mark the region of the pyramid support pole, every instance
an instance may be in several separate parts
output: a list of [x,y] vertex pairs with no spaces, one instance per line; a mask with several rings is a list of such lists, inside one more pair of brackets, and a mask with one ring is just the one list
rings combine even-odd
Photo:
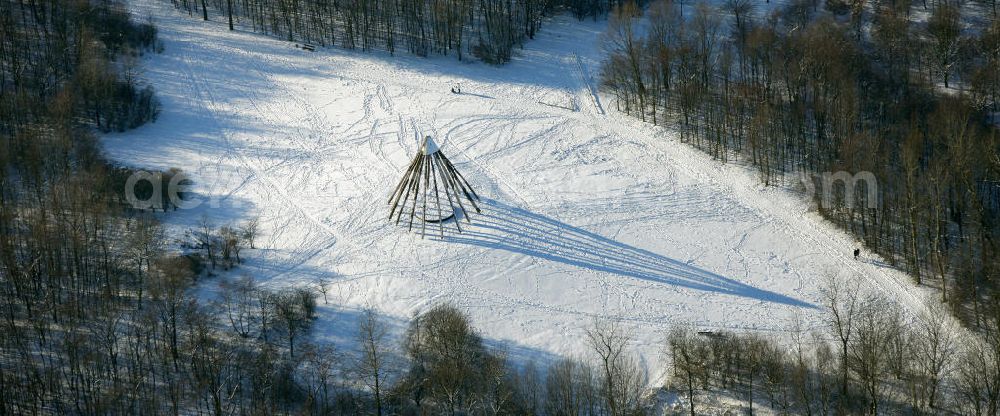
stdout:
[[479,199],[478,197],[461,175],[444,155],[440,155],[448,168],[448,173],[452,176],[454,181],[458,184],[459,189],[461,190],[472,205],[476,209],[477,213],[482,213],[475,201]]
[[[458,193],[454,190],[453,185],[449,178],[440,161],[439,155],[434,155],[432,161],[437,167],[437,172],[440,177],[449,206],[455,216],[456,214],[455,221],[456,227],[459,233],[462,232],[459,219],[457,217],[458,210],[456,210],[455,203],[456,201],[460,209],[464,212],[464,206],[462,206]],[[455,194],[454,202],[452,199],[452,193]]]
[[443,219],[443,214],[441,206],[441,202],[438,187],[437,175],[435,174],[436,170],[433,163],[433,154],[425,157],[430,159],[430,163],[431,167],[430,171],[430,175],[433,182],[434,190],[434,194],[437,206],[438,226],[439,224],[440,235],[442,239],[444,238]]
[[[408,165],[405,173],[388,198],[387,204],[391,206],[389,217],[398,225],[403,219],[407,205],[411,203],[407,229],[408,233],[414,231],[414,222],[417,218],[416,211],[421,210],[421,221],[420,232],[422,240],[427,236],[428,228],[427,222],[438,222],[439,232],[443,240],[445,236],[443,221],[461,213],[468,213],[463,198],[467,199],[476,212],[483,212],[477,202],[481,199],[466,179],[455,167],[453,163],[441,152],[430,136],[426,136],[418,153]],[[462,232],[460,221],[456,218],[455,225],[458,232]],[[446,216],[445,200],[451,215]],[[470,215],[465,215],[466,221],[471,223]],[[445,198],[441,198],[441,192],[445,193]],[[431,210],[436,216],[432,220]]]
[[409,222],[408,231],[412,231],[413,222],[415,215],[415,211],[418,203],[420,186],[419,180],[419,176],[423,167],[424,162],[421,156],[420,168],[418,168],[417,175],[415,178],[414,183],[415,190],[414,195],[414,203],[412,208]]
[[[436,169],[438,174],[441,178],[442,183],[444,188],[444,192],[448,201],[449,206],[453,213],[457,214],[457,212],[451,198],[452,186],[440,163],[438,152],[436,152],[432,157],[432,161],[438,168]],[[456,217],[454,222],[459,233],[462,232],[458,218]],[[459,196],[456,192],[456,200],[460,199]],[[458,201],[460,206],[462,202]],[[462,208],[463,212],[464,208]]]
[[471,186],[461,173],[454,166],[447,157],[442,154],[441,156],[448,166],[452,172],[454,172],[465,186],[472,194],[476,201],[480,199]]
[[[424,239],[426,231],[427,215],[427,203],[429,187],[430,183],[429,178],[429,174],[431,169],[430,166],[426,166],[423,170],[424,180],[424,185],[422,205],[423,205],[422,212],[423,221],[421,223],[421,238]],[[427,161],[427,155],[423,155],[422,158]],[[425,162],[424,165],[429,165],[429,163]]]
[[[440,154],[436,160],[441,167],[441,173],[449,182],[451,191],[455,193],[455,200],[463,213],[468,212],[462,202],[462,198],[460,186],[455,181],[454,175],[451,175],[441,159]],[[468,215],[464,215],[467,222],[472,223]],[[460,223],[456,218],[456,224]]]
[[408,165],[403,177],[402,178],[394,189],[389,199],[388,203],[392,206],[394,199],[399,199],[399,194],[401,194],[408,183],[413,171],[417,165],[418,159],[414,158]]
[[[401,197],[404,197],[404,187],[406,192],[405,197],[408,197],[410,189],[409,184],[409,180],[412,176],[417,164],[418,159],[414,159],[408,168],[403,178],[397,186],[393,194],[389,200],[389,204],[392,205],[389,218],[392,219],[395,213]],[[404,206],[405,204],[405,198],[404,200]]]
[[407,182],[406,187],[406,193],[402,200],[398,213],[396,215],[396,222],[397,226],[403,217],[405,210],[406,205],[410,198],[410,195],[413,194],[415,199],[416,192],[415,190],[416,184],[414,181],[414,177],[418,175],[419,163],[419,159],[414,159],[418,162],[416,166],[415,164],[414,170]]
[[[455,182],[456,194],[460,193],[465,196],[465,199],[469,201],[471,205],[477,212],[481,212],[472,195],[470,195],[469,191],[465,189],[461,183],[460,183],[458,178],[452,170],[448,170],[448,174],[452,177],[453,182]],[[471,222],[467,216],[467,221]]]

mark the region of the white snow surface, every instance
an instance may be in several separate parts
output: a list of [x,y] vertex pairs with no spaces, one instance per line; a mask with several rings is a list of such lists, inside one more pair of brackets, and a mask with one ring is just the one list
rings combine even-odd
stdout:
[[[858,244],[811,212],[805,199],[786,188],[763,188],[751,170],[739,164],[722,164],[679,141],[673,130],[647,125],[616,112],[611,97],[598,94],[595,82],[602,53],[598,41],[607,21],[580,22],[566,16],[549,19],[508,65],[497,67],[445,57],[419,58],[407,54],[365,53],[332,48],[303,51],[292,43],[242,31],[229,32],[222,21],[206,23],[171,8],[169,3],[147,0],[132,5],[139,16],[153,16],[166,50],[145,60],[143,79],[154,85],[164,108],[158,122],[104,138],[107,156],[130,166],[162,169],[177,167],[195,176],[197,194],[211,202],[163,217],[175,236],[206,215],[217,225],[234,224],[259,215],[262,235],[248,262],[231,273],[251,275],[272,287],[313,285],[317,278],[331,280],[330,304],[321,303],[315,338],[350,348],[354,340],[358,310],[371,306],[401,329],[413,315],[443,301],[466,311],[488,342],[508,349],[514,360],[546,363],[558,356],[589,357],[583,332],[596,319],[618,319],[632,332],[634,350],[648,366],[653,382],[662,379],[664,333],[674,325],[690,325],[700,330],[760,331],[784,335],[796,324],[805,331],[824,329],[819,283],[824,272],[862,275],[867,289],[882,293],[916,313],[925,294],[868,252],[857,262],[851,253]],[[387,199],[426,135],[433,138],[483,199],[483,214],[474,214],[458,235],[450,223],[441,239],[437,225],[428,224],[427,238],[388,221]],[[450,93],[454,84],[462,83],[462,94]]]

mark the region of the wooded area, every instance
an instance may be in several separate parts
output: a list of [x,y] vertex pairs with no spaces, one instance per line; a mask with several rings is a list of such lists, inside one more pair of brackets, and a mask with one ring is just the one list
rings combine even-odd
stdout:
[[[185,234],[177,248],[153,217],[130,206],[123,190],[132,170],[114,166],[102,158],[93,130],[122,130],[155,120],[158,107],[152,88],[138,84],[133,76],[139,56],[160,49],[154,25],[133,22],[120,2],[0,1],[0,250],[0,413],[5,414],[234,414],[382,414],[383,409],[476,409],[477,413],[512,413],[510,366],[503,354],[487,351],[462,314],[446,307],[436,308],[414,322],[403,349],[414,367],[405,377],[383,378],[390,371],[397,376],[408,364],[392,360],[384,322],[372,313],[364,313],[358,333],[358,355],[308,341],[320,292],[325,300],[329,282],[319,281],[309,287],[276,291],[262,289],[250,278],[221,279],[215,273],[240,267],[242,249],[253,248],[258,223],[215,225],[206,219]],[[201,303],[193,293],[196,285],[219,285],[219,300]],[[158,190],[142,185],[137,192],[142,200]],[[156,173],[168,178],[180,172]],[[442,335],[437,341],[422,334]]]
[[1000,341],[993,332],[982,338],[958,329],[944,304],[933,302],[913,322],[907,319],[895,300],[876,294],[862,295],[860,276],[838,276],[831,272],[820,282],[826,314],[826,326],[822,332],[808,333],[791,327],[792,340],[790,344],[775,342],[766,335],[757,333],[697,332],[683,326],[675,327],[667,337],[667,350],[671,360],[671,386],[687,400],[686,415],[702,414],[722,397],[728,397],[750,414],[762,407],[784,414],[812,415],[817,414],[943,414],[988,415],[998,411]]
[[488,63],[501,64],[509,61],[515,47],[534,37],[542,22],[542,16],[568,7],[578,18],[602,16],[625,0],[172,0],[176,6],[205,20],[210,20],[209,10],[227,20],[230,30],[237,24],[242,24],[257,32],[274,35],[292,41],[300,41],[367,51],[375,49],[388,51],[391,55],[400,49],[419,56],[438,55],[455,55],[460,61],[469,54]]
[[[300,287],[273,291],[238,273],[244,250],[254,248],[258,225],[254,218],[238,224],[214,224],[205,218],[175,243],[152,216],[129,206],[123,191],[131,171],[102,160],[93,130],[122,130],[155,120],[158,105],[152,90],[132,77],[138,56],[159,49],[154,25],[132,21],[120,2],[0,1],[0,414],[309,414],[630,415],[653,414],[661,397],[648,391],[648,369],[633,352],[628,326],[611,320],[582,323],[588,357],[557,357],[538,365],[516,361],[484,339],[460,309],[437,304],[406,323],[399,342],[391,335],[395,322],[370,310],[357,311],[356,348],[338,350],[310,339],[311,326],[333,282],[321,279]],[[627,106],[661,124],[667,116],[682,121],[687,139],[723,158],[756,156],[764,179],[779,180],[791,156],[814,171],[865,161],[880,175],[879,197],[894,205],[865,215],[845,207],[825,212],[874,244],[903,251],[916,246],[914,266],[952,284],[946,298],[981,328],[982,338],[970,338],[950,325],[945,308],[934,305],[911,326],[888,299],[861,296],[856,280],[830,277],[823,287],[827,324],[819,334],[790,329],[795,341],[791,348],[761,335],[695,331],[678,322],[664,341],[668,376],[665,387],[687,399],[683,413],[698,414],[726,395],[750,410],[761,405],[796,414],[932,413],[997,414],[1000,403],[1000,316],[994,300],[995,201],[985,197],[995,174],[996,136],[983,122],[985,111],[996,110],[996,83],[976,80],[982,65],[997,65],[996,51],[948,65],[949,82],[966,92],[945,97],[931,91],[929,76],[944,84],[944,74],[913,65],[908,86],[885,87],[889,79],[875,76],[887,61],[866,60],[868,47],[852,49],[850,25],[818,19],[809,39],[836,39],[835,48],[800,47],[788,58],[820,79],[782,72],[746,57],[750,80],[717,85],[718,76],[657,67],[658,82],[645,77],[649,67],[639,66],[641,86],[626,87],[629,71],[605,78]],[[778,147],[749,125],[765,126],[781,133],[784,113],[802,116],[800,141]],[[690,53],[684,65],[719,65],[723,41],[710,47],[700,40],[686,52],[656,49],[668,57]],[[683,33],[719,33],[723,22],[694,24],[670,25]],[[594,1],[573,10],[583,18],[610,8],[608,3]],[[217,286],[216,299],[199,301],[194,288]],[[882,93],[904,94],[872,116]],[[866,125],[866,139],[839,136]],[[730,112],[720,105],[728,92],[738,105]],[[874,152],[906,145],[902,157]],[[797,80],[802,96],[788,93],[788,80]],[[848,51],[849,61],[818,57]],[[909,206],[916,221],[891,210]],[[804,42],[785,32],[780,45]],[[864,104],[848,121],[843,109]],[[693,94],[690,110],[683,111],[684,94]],[[774,45],[754,53],[786,53]],[[670,14],[661,2],[650,13]],[[968,33],[972,45],[990,44]],[[747,97],[770,97],[765,106]],[[863,71],[844,67],[869,62]],[[694,55],[698,45],[713,55]],[[845,81],[843,72],[865,77]],[[709,116],[731,121],[712,125]],[[892,172],[910,181],[894,183]],[[698,11],[694,21],[714,15]],[[997,33],[995,23],[980,36]],[[871,149],[869,161],[857,149]],[[139,189],[141,199],[156,190]],[[796,98],[794,107],[779,98]]]
[[[704,3],[690,4],[690,16],[682,17],[680,2],[661,0],[646,9],[649,26],[641,34],[636,25],[642,9],[628,3],[614,12],[607,35],[609,56],[602,73],[603,85],[617,96],[619,109],[650,123],[677,125],[682,139],[722,161],[739,160],[753,165],[765,185],[803,181],[807,191],[812,189],[820,212],[892,264],[909,272],[917,284],[935,286],[954,312],[972,327],[981,328],[1000,318],[1000,137],[995,123],[1000,106],[1000,27],[995,2],[944,1],[792,0],[772,13],[763,13],[752,0],[728,0],[716,8]],[[868,171],[876,181],[861,181]]]

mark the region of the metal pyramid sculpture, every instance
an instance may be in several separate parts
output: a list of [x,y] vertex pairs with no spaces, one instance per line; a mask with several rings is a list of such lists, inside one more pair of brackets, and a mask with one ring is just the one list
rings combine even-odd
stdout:
[[452,219],[458,232],[462,232],[457,215],[462,214],[467,222],[471,222],[466,214],[466,205],[461,201],[463,197],[479,214],[481,211],[477,204],[479,198],[465,179],[438,147],[431,137],[426,136],[421,148],[410,164],[406,172],[394,191],[388,202],[391,207],[389,218],[399,225],[400,221],[408,222],[408,231],[413,230],[414,221],[419,221],[421,237],[425,236],[428,223],[437,224],[442,237],[444,237],[444,223]]

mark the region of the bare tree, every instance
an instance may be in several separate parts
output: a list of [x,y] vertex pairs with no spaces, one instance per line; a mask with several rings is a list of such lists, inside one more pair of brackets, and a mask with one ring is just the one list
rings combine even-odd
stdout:
[[320,275],[316,277],[314,281],[316,288],[323,296],[324,304],[328,304],[328,294],[331,284],[329,279],[325,276]]
[[288,345],[290,358],[295,356],[295,341],[310,325],[315,313],[315,294],[308,290],[301,289],[288,290],[277,293],[273,299],[274,304],[275,318],[286,338]]
[[851,339],[848,352],[848,363],[863,387],[869,403],[868,414],[878,414],[890,372],[890,348],[895,338],[900,336],[903,326],[898,308],[884,299],[877,297],[866,298],[859,309],[854,324],[854,335]]
[[552,365],[548,370],[545,381],[545,403],[544,408],[546,414],[574,416],[583,416],[593,414],[597,411],[599,389],[595,380],[593,369],[588,365],[580,361],[564,357]]
[[306,343],[300,348],[304,368],[301,372],[304,387],[308,392],[306,399],[305,407],[310,409],[317,414],[329,414],[333,412],[334,381],[335,373],[338,366],[339,356],[332,346],[325,345],[319,346]]
[[150,294],[165,328],[170,352],[175,367],[179,365],[180,353],[179,341],[180,337],[181,317],[189,301],[187,291],[191,283],[192,275],[189,262],[183,257],[157,259],[156,266],[157,272],[150,277]]
[[996,369],[1000,367],[1000,361],[990,346],[980,338],[967,339],[959,357],[956,385],[961,408],[968,414],[981,415],[993,415],[1000,409],[1000,378],[996,374]]
[[545,399],[544,392],[545,385],[541,374],[534,361],[529,361],[518,371],[515,370],[513,377],[512,386],[515,391],[515,402],[519,404],[524,413],[531,415],[538,415],[544,412]]
[[641,11],[634,2],[627,2],[620,7],[616,7],[609,20],[609,27],[605,36],[607,48],[611,54],[618,54],[626,65],[629,76],[629,84],[635,87],[634,93],[638,100],[637,107],[640,117],[645,121],[647,91],[643,75],[644,62],[645,56],[643,49],[642,39],[635,33],[634,22],[640,15]]
[[381,416],[383,411],[383,392],[385,388],[388,358],[390,353],[386,340],[387,330],[385,323],[379,318],[373,309],[366,309],[361,317],[359,325],[358,339],[361,349],[361,356],[358,362],[358,372],[375,399],[375,411],[377,415]]
[[858,280],[853,277],[845,281],[832,272],[827,272],[821,291],[824,301],[824,305],[828,310],[827,316],[829,329],[836,339],[839,347],[839,358],[841,369],[841,382],[840,391],[842,400],[847,397],[849,377],[848,366],[849,348],[854,336],[857,316],[861,307],[858,292]]
[[228,19],[228,29],[231,31],[235,30],[234,29],[233,14],[233,3],[232,5],[233,0],[226,0],[226,8]]
[[234,280],[224,280],[220,283],[222,307],[233,330],[239,337],[249,338],[254,331],[255,320],[258,316],[257,310],[259,303],[257,298],[260,294],[256,283],[251,276],[242,276]]
[[136,262],[136,267],[135,271],[138,279],[138,292],[137,307],[141,308],[143,303],[143,290],[147,286],[144,280],[145,273],[150,269],[153,258],[159,254],[163,246],[164,235],[162,227],[152,218],[145,216],[141,216],[135,220],[128,246],[131,254],[134,258]]
[[241,262],[239,255],[241,248],[241,239],[237,230],[229,226],[222,226],[218,232],[219,254],[226,270]]
[[477,385],[481,386],[480,369],[481,362],[476,361],[485,354],[480,338],[470,325],[467,317],[454,307],[447,305],[437,305],[412,321],[405,338],[405,349],[411,361],[411,368],[404,382],[418,408],[422,406],[423,398],[427,395],[441,405],[440,413],[456,414],[469,405],[471,399],[475,394]]
[[940,303],[932,302],[920,315],[912,347],[915,354],[911,362],[916,366],[918,374],[919,389],[922,393],[923,401],[929,409],[936,409],[939,402],[938,398],[941,385],[946,374],[951,373],[958,347],[956,336],[956,329],[952,325],[951,319],[947,311]]
[[705,378],[705,364],[704,358],[707,354],[704,347],[696,338],[690,329],[682,327],[672,329],[668,337],[668,346],[672,364],[672,371],[675,382],[680,384],[689,403],[690,415],[696,416],[696,394],[700,389],[699,381]]
[[240,228],[242,238],[251,249],[255,249],[255,241],[258,235],[259,221],[259,217],[253,217],[242,225]]
[[960,18],[960,10],[949,2],[941,2],[934,10],[927,22],[927,33],[930,40],[931,52],[934,59],[934,65],[942,77],[946,88],[949,86],[949,75],[955,63],[959,52]]
[[212,268],[215,269],[217,252],[220,245],[219,239],[215,231],[215,227],[207,215],[203,215],[199,221],[198,228],[194,231],[194,235],[199,247],[205,251]]
[[646,382],[646,376],[627,349],[631,338],[619,322],[599,320],[595,322],[591,328],[586,331],[586,340],[591,349],[597,356],[599,369],[602,373],[602,391],[609,414],[616,416],[623,416],[632,414],[643,406],[643,392]]
[[515,390],[511,384],[511,370],[508,364],[506,350],[492,350],[484,357],[482,366],[483,386],[478,399],[479,405],[486,414],[497,415],[504,415],[514,408]]

